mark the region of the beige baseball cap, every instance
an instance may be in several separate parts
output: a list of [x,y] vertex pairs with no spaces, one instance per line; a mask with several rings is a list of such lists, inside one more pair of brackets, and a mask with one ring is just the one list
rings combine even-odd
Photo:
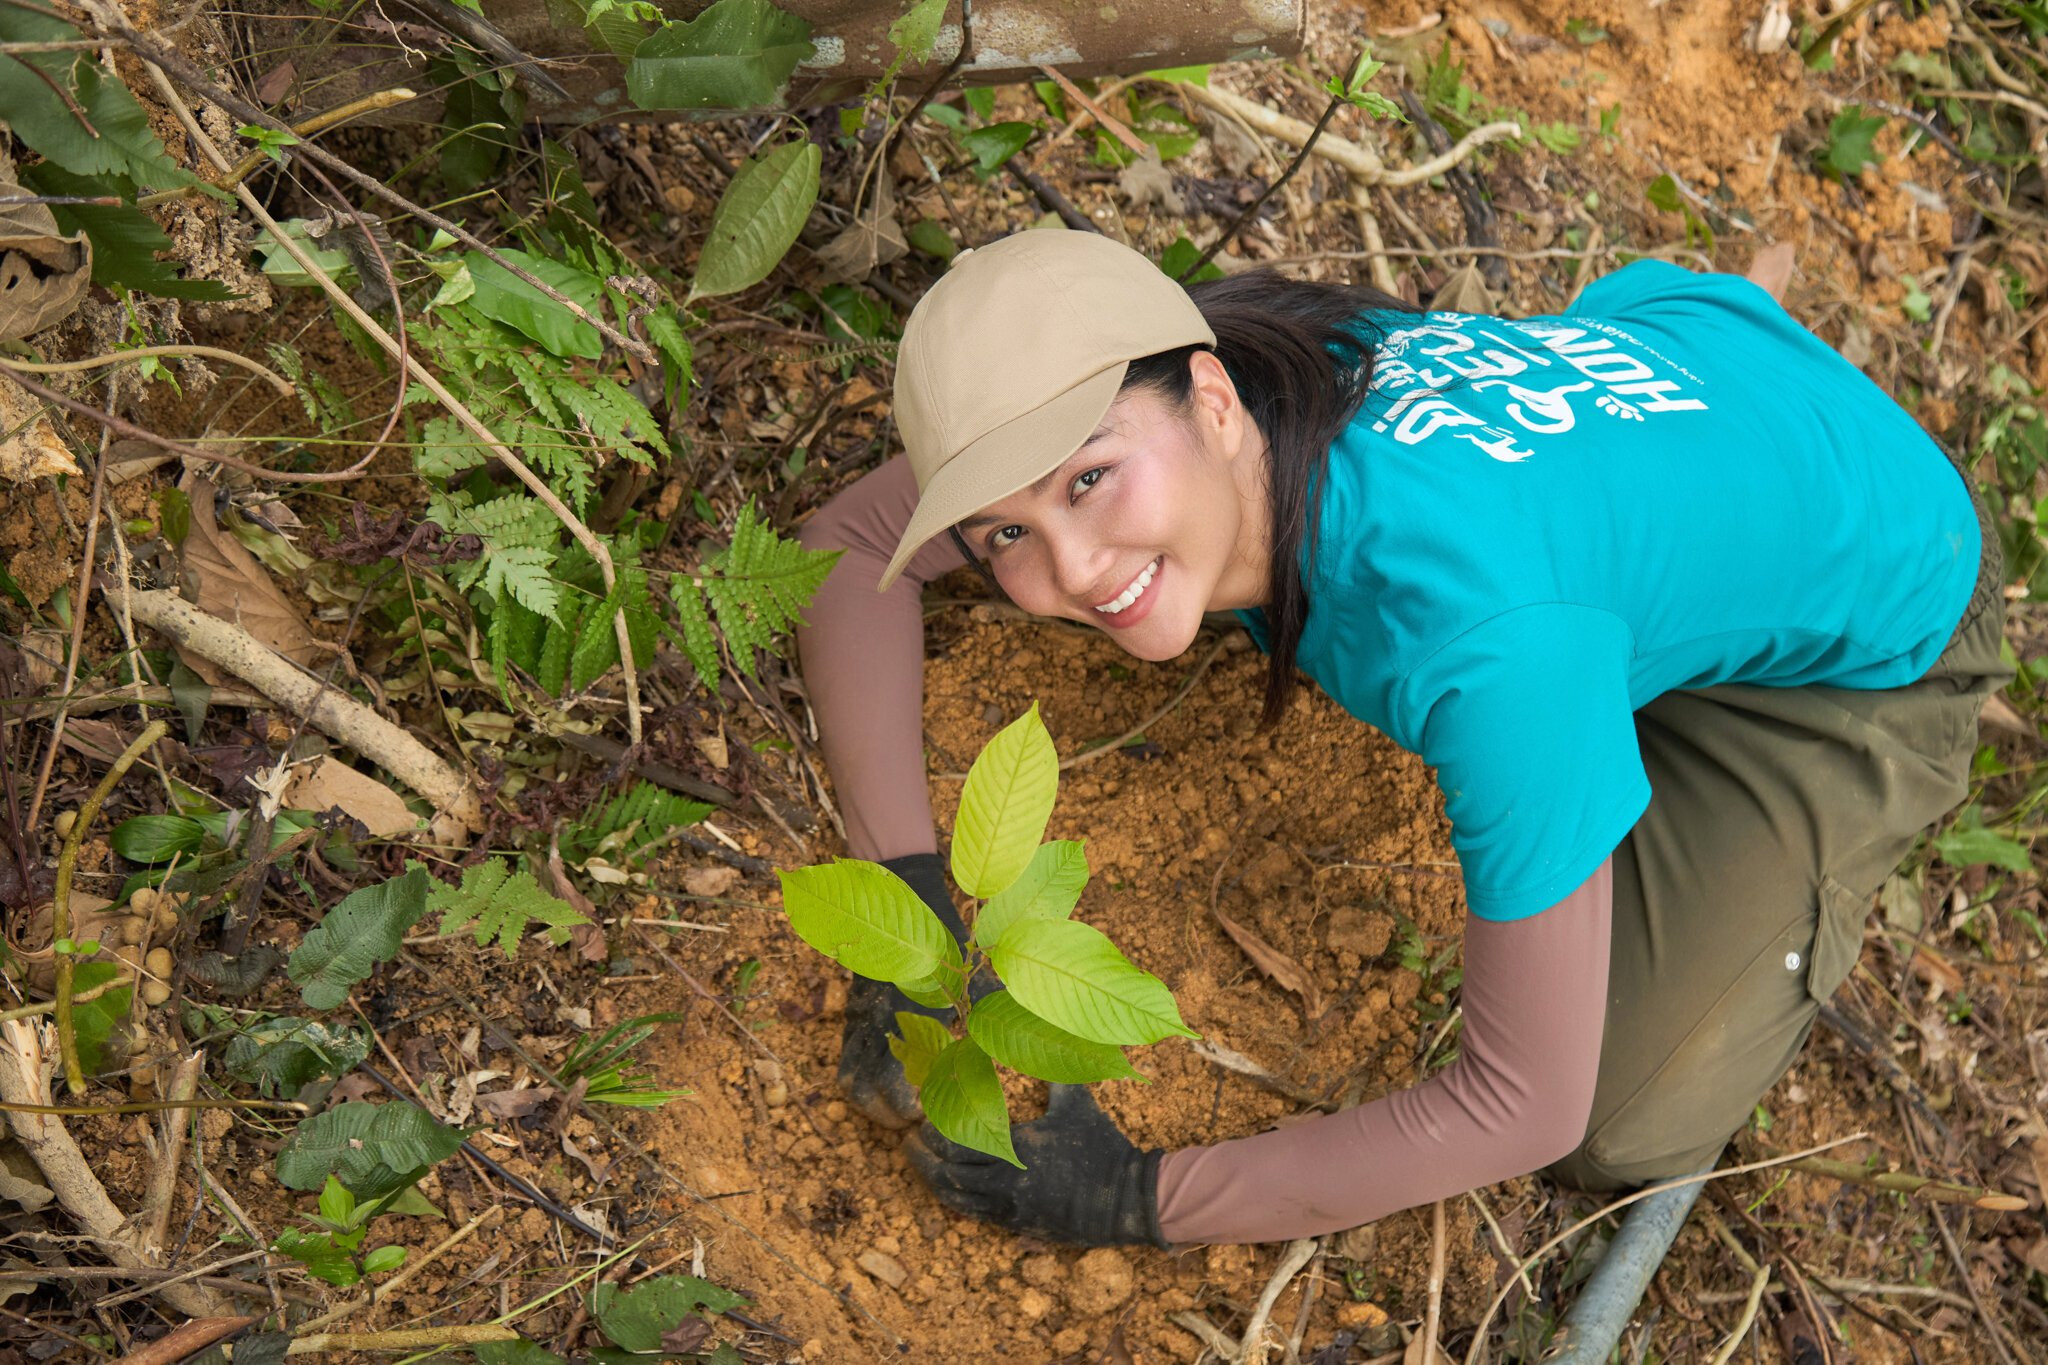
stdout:
[[886,590],[920,547],[950,526],[1052,472],[1087,440],[1112,404],[1132,360],[1194,344],[1215,345],[1215,336],[1187,292],[1145,256],[1100,234],[1058,229],[1024,231],[962,254],[912,311],[899,348],[894,411],[920,492],[920,500],[878,587]]

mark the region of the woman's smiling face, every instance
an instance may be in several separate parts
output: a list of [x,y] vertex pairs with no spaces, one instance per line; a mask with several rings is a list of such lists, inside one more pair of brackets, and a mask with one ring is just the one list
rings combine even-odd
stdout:
[[1205,612],[1257,605],[1265,601],[1269,535],[1263,438],[1248,417],[1222,364],[1209,352],[1196,352],[1190,361],[1192,392],[1185,412],[1155,390],[1135,387],[1120,395],[1088,441],[1050,475],[962,521],[958,527],[976,553],[986,556],[999,583],[1017,605],[1035,614],[1071,619],[1102,628],[1131,655],[1153,661],[1173,658],[1190,646]]

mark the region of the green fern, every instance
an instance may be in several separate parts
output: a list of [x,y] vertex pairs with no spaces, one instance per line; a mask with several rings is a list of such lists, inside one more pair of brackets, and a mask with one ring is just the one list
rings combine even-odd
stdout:
[[493,858],[465,870],[460,888],[438,883],[427,897],[427,909],[441,913],[440,934],[446,938],[474,923],[474,938],[481,946],[496,938],[508,959],[516,956],[518,943],[530,931],[529,924],[541,926],[556,947],[568,942],[570,928],[590,923],[588,919],[542,889],[534,877],[524,870],[513,871],[507,859]]
[[594,816],[563,831],[560,847],[565,857],[578,862],[602,854],[616,862],[634,865],[644,860],[648,849],[672,829],[697,823],[712,813],[713,806],[688,799],[642,780],[627,791],[613,798]]
[[829,573],[840,552],[811,551],[777,533],[758,517],[751,499],[739,512],[729,547],[708,559],[699,574],[674,577],[670,591],[682,621],[679,643],[708,688],[716,685],[717,663],[715,644],[707,638],[705,602],[730,645],[736,665],[750,678],[756,671],[755,651],[778,653],[776,638],[803,624],[800,614]]

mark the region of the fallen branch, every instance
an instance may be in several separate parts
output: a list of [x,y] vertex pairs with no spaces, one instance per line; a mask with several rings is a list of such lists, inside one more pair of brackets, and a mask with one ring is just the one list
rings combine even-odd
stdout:
[[1243,1365],[1264,1365],[1269,1350],[1265,1337],[1272,1311],[1280,1296],[1298,1273],[1313,1259],[1320,1245],[1318,1240],[1304,1238],[1289,1242],[1279,1263],[1255,1305],[1242,1336],[1238,1354],[1233,1358]]
[[484,815],[476,793],[456,770],[414,737],[369,709],[303,673],[240,628],[198,610],[173,591],[157,590],[133,594],[130,607],[136,620],[255,687],[280,706],[386,769],[468,830],[481,829]]
[[1906,1172],[1873,1171],[1861,1164],[1816,1157],[1807,1157],[1790,1163],[1791,1169],[1839,1181],[1860,1184],[1937,1202],[1959,1204],[1990,1212],[2020,1212],[2029,1207],[2025,1198]]
[[[186,1109],[165,1109],[160,1120],[161,1149],[151,1169],[144,1207],[137,1219],[141,1247],[152,1255],[161,1254],[165,1244],[179,1167],[183,1156],[190,1113]],[[182,1104],[193,1100],[204,1063],[204,1053],[196,1050],[177,1064],[166,1097],[173,1103]]]
[[[132,1241],[127,1218],[112,1200],[60,1119],[15,1108],[8,1111],[8,1123],[61,1205],[115,1263],[125,1268],[156,1269],[151,1259]],[[0,1026],[0,1097],[17,1106],[41,1105],[50,1095],[44,1077],[44,1044],[37,1024],[12,1020]],[[160,1285],[157,1294],[167,1306],[186,1317],[227,1317],[226,1305],[213,1293],[193,1283]]]
[[286,1348],[286,1356],[310,1355],[333,1351],[395,1351],[518,1340],[518,1333],[509,1326],[486,1323],[360,1333],[318,1333],[296,1339]]
[[160,720],[149,724],[116,760],[78,811],[61,849],[56,874],[52,907],[52,941],[55,961],[54,1022],[68,1088],[73,1095],[82,1094],[86,1087],[72,1019],[75,955],[68,942],[71,931],[70,898],[72,882],[82,841],[108,795],[137,759],[168,732],[168,724]]
[[120,1357],[115,1365],[173,1365],[255,1323],[257,1319],[248,1315],[193,1318],[181,1324],[166,1335]]

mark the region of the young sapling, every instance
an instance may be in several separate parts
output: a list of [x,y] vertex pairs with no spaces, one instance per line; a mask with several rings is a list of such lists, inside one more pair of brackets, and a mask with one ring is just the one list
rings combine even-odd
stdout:
[[[1192,1038],[1165,983],[1129,962],[1102,932],[1070,917],[1090,874],[1081,840],[1042,841],[1059,785],[1057,753],[1035,702],[1024,716],[997,733],[974,761],[961,794],[951,853],[952,880],[972,898],[963,945],[909,885],[879,864],[854,859],[780,872],[784,904],[794,930],[807,943],[861,976],[890,983],[919,1005],[954,1009],[955,1027],[925,1015],[899,1011],[890,1044],[932,1125],[949,1140],[1021,1166],[1012,1143],[1008,1110],[994,1063],[1048,1082],[1075,1084],[1126,1078],[1143,1080],[1122,1049],[1178,1035]],[[973,1000],[968,981],[986,967],[1004,987]]]

